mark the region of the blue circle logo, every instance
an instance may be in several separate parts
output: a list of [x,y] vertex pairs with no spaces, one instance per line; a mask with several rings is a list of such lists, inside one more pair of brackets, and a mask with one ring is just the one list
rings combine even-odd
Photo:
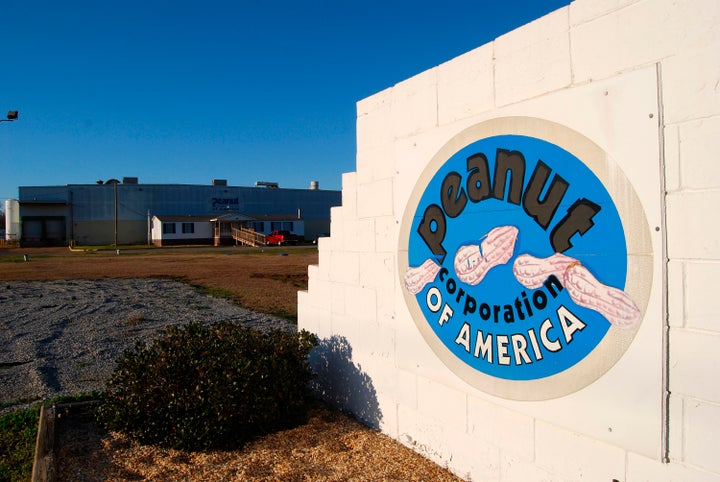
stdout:
[[406,298],[412,299],[426,338],[456,359],[452,366],[462,365],[490,379],[513,382],[546,380],[572,369],[600,346],[612,329],[635,333],[643,317],[636,301],[625,291],[628,269],[626,235],[620,213],[605,186],[585,163],[563,148],[545,140],[527,135],[493,135],[473,142],[449,156],[435,172],[429,174],[427,185],[416,188],[418,201],[405,216],[408,224],[407,259],[401,278]]

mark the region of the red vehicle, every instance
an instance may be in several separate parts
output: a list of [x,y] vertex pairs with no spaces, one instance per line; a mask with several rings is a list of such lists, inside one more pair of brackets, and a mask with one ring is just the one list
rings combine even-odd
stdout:
[[266,244],[269,245],[278,245],[278,246],[290,244],[297,244],[300,240],[297,235],[293,234],[286,230],[276,230],[266,236]]

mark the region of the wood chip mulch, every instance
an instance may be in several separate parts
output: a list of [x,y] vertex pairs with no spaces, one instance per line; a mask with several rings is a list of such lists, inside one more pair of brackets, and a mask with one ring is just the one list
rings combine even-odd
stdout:
[[232,451],[184,452],[176,450],[140,445],[118,433],[97,433],[90,417],[81,418],[64,426],[60,423],[57,455],[59,480],[108,481],[284,481],[460,481],[456,476],[401,444],[343,414],[318,403],[311,409],[308,423],[302,426],[269,435],[251,442],[240,450]]

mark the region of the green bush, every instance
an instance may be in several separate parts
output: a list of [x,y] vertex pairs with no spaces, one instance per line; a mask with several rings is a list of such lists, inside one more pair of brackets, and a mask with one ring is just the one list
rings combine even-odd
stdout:
[[121,357],[106,387],[98,413],[99,420],[109,429],[120,431],[144,444],[155,444],[188,450],[240,447],[250,438],[305,422],[309,400],[308,384],[313,376],[306,358],[318,341],[315,336],[305,331],[295,334],[278,331],[264,333],[229,322],[205,327],[195,321],[182,328],[170,327],[157,339],[148,345],[140,343]]

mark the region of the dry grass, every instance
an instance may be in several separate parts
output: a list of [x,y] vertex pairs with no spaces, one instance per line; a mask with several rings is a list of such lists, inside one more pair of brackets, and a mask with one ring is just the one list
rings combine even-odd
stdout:
[[[64,439],[73,441],[74,445],[64,444],[61,455],[61,480],[77,480],[230,481],[456,481],[460,479],[399,443],[321,404],[312,410],[308,424],[258,439],[239,451],[191,453],[140,446],[118,434],[97,434],[86,425],[83,433],[74,433]],[[317,251],[304,249],[268,250],[263,253],[248,249],[214,250],[158,250],[117,254],[113,252],[79,253],[60,248],[40,250],[0,249],[0,280],[41,280],[166,277],[184,279],[207,290],[233,296],[242,306],[268,313],[285,313],[291,317],[297,314],[297,291],[307,286],[307,265],[317,263]],[[22,262],[23,253],[30,253],[30,262]]]
[[[229,295],[244,307],[266,313],[278,314],[292,318],[297,316],[297,291],[307,287],[307,265],[317,264],[317,251],[312,248],[267,249],[227,248],[186,250],[169,250],[159,249],[123,251],[117,256],[113,250],[92,252],[72,252],[66,248],[0,249],[0,280],[49,280],[115,278],[172,278],[185,280],[195,285],[203,287],[211,293]],[[24,253],[29,253],[30,262],[22,262]]]

